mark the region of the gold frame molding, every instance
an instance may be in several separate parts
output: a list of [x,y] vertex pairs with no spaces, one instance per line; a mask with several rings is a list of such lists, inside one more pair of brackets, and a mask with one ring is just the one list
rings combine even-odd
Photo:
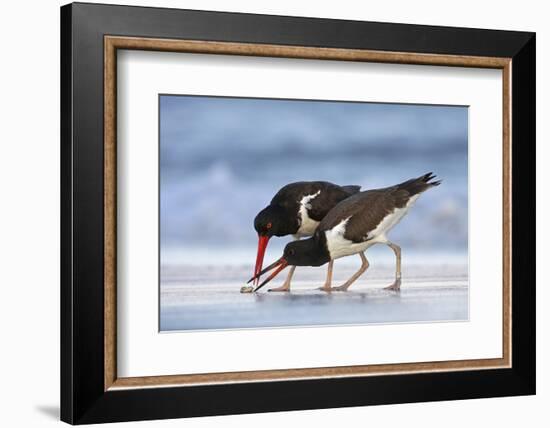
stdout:
[[[413,373],[507,368],[511,367],[511,272],[511,182],[511,58],[448,55],[292,46],[146,38],[110,36],[104,36],[104,43],[104,361],[104,391],[112,389],[201,385],[210,384],[346,377]],[[117,378],[116,355],[116,333],[117,329],[116,312],[116,176],[116,109],[117,49],[272,57],[408,64],[468,67],[501,69],[503,85],[503,289],[503,358],[392,364],[254,371]]]

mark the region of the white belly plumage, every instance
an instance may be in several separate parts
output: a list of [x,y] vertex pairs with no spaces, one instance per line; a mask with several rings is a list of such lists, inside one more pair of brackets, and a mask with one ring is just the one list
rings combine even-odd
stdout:
[[335,227],[325,232],[328,251],[331,259],[335,259],[365,251],[369,247],[376,242],[369,241],[360,243],[354,243],[344,237],[345,229],[346,225],[350,218],[346,218]]
[[419,195],[414,195],[408,202],[405,207],[396,209],[385,217],[382,220],[376,227],[368,233],[366,242],[355,243],[345,238],[346,225],[349,220],[349,216],[333,228],[325,232],[329,252],[331,259],[335,259],[363,252],[371,246],[378,243],[387,243],[386,233],[400,221],[414,203]]
[[317,193],[305,196],[301,199],[300,204],[299,212],[300,222],[300,226],[295,236],[298,237],[302,237],[309,236],[313,235],[319,223],[319,222],[310,218],[307,210],[311,208],[310,201],[319,195],[320,191],[317,192]]

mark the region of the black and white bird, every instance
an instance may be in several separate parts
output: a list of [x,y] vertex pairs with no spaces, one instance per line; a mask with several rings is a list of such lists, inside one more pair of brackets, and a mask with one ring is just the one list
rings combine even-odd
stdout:
[[[293,235],[295,240],[305,237],[312,236],[320,222],[330,210],[343,200],[360,191],[360,186],[340,186],[329,182],[319,181],[312,181],[308,182],[297,182],[286,185],[279,190],[273,198],[268,206],[259,212],[254,220],[254,227],[259,236],[257,254],[254,274],[255,278],[255,284],[257,284],[262,266],[264,256],[269,240],[273,236],[280,236]],[[289,291],[291,280],[295,269],[293,265],[283,285],[269,291]]]
[[[321,291],[346,291],[367,269],[369,265],[364,253],[371,246],[377,244],[386,244],[392,249],[396,257],[395,281],[386,289],[399,290],[401,285],[401,248],[387,238],[386,233],[397,224],[410,209],[421,193],[441,183],[441,181],[432,181],[435,177],[431,172],[420,177],[386,188],[365,191],[357,193],[337,204],[322,220],[311,238],[288,243],[281,258],[263,270],[259,271],[249,282],[269,271],[275,269],[269,277],[255,288],[256,292],[287,266],[320,266],[329,262],[326,281]],[[332,287],[333,260],[358,253],[362,262],[360,269],[343,284],[338,287]]]

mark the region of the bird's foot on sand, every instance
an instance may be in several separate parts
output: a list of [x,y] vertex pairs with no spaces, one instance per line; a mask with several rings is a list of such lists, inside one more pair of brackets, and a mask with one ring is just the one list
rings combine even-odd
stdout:
[[331,292],[332,290],[331,286],[326,284],[321,287],[318,287],[316,290],[327,292]]
[[274,288],[267,290],[270,292],[290,292],[290,285],[284,284],[282,286]]
[[384,288],[386,290],[396,291],[400,291],[401,281],[400,277],[399,279],[396,279],[394,283]]
[[344,285],[333,287],[332,286],[331,291],[344,292],[348,291],[349,286],[345,284],[342,284]]

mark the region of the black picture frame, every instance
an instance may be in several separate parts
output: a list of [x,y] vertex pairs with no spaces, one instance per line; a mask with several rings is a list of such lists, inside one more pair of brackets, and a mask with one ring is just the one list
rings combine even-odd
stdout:
[[[291,17],[76,3],[61,7],[61,420],[76,424],[263,412],[506,396],[535,394],[535,388],[535,41],[535,33]],[[104,390],[104,241],[104,230],[103,67],[105,35],[359,49],[438,54],[502,57],[512,58],[512,361],[512,368],[356,377],[119,390]]]

